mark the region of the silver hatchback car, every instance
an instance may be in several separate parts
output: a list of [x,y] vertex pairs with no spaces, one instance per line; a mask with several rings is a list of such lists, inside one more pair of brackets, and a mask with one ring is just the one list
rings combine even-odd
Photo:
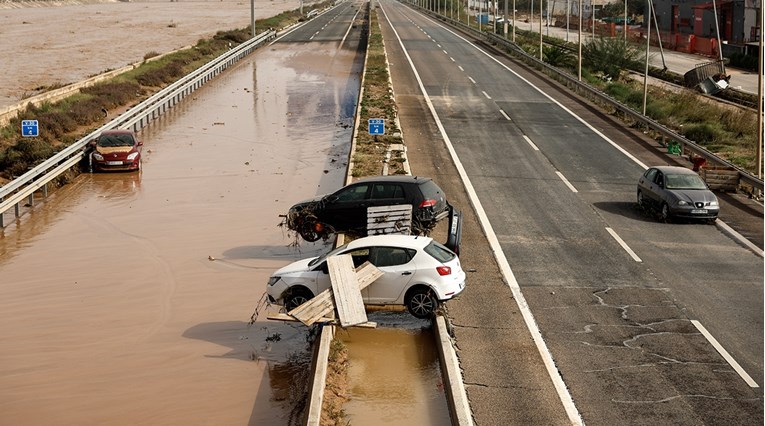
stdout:
[[719,203],[717,198],[708,187],[702,178],[695,172],[684,167],[668,166],[650,167],[640,178],[637,187],[637,203],[643,208],[653,208],[659,211],[661,219],[666,221],[675,218],[700,219],[714,221],[719,213]]

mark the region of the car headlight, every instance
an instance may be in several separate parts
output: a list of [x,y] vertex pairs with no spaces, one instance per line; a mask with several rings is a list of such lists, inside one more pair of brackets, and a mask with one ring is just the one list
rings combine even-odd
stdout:
[[710,206],[718,206],[719,204],[717,200],[715,200],[710,202],[707,204]]
[[268,282],[268,286],[272,286],[276,284],[280,279],[280,277],[278,276],[271,276]]
[[140,153],[136,152],[133,152],[127,156],[127,160],[131,161],[135,159],[138,155]]
[[683,200],[679,200],[678,203],[678,205],[683,206],[688,205],[688,202],[687,202]]
[[104,159],[102,155],[96,152],[93,153],[93,158],[98,161],[103,161]]

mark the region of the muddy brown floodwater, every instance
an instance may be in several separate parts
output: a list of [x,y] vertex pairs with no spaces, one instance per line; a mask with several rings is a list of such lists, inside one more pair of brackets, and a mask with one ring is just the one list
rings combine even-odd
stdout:
[[446,425],[451,424],[433,331],[428,322],[415,319],[407,313],[385,312],[370,313],[370,321],[378,322],[378,329],[353,328],[338,331],[336,337],[345,343],[348,349],[349,361],[348,379],[349,389],[348,402],[343,406],[351,425]]
[[141,173],[85,174],[0,232],[0,424],[132,425],[231,424],[284,425],[296,420],[294,371],[306,370],[306,327],[265,320],[265,311],[251,327],[247,324],[272,270],[329,248],[325,243],[290,245],[293,241],[277,223],[292,203],[342,186],[350,142],[354,83],[358,92],[360,62],[353,51],[335,51],[335,44],[314,43],[303,47],[262,49],[213,81],[139,134],[145,145]]

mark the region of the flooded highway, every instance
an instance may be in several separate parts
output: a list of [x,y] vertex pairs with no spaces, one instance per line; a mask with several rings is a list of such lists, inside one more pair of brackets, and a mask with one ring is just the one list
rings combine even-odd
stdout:
[[300,366],[307,348],[305,327],[266,321],[264,314],[250,327],[248,321],[273,269],[328,248],[325,243],[291,245],[295,240],[279,227],[280,217],[294,202],[343,185],[363,55],[352,49],[336,51],[334,43],[314,43],[288,49],[264,48],[212,82],[138,135],[144,142],[143,170],[139,173],[84,174],[0,233],[0,337],[4,341],[0,356],[0,424],[230,424],[290,424],[296,422],[289,362]]

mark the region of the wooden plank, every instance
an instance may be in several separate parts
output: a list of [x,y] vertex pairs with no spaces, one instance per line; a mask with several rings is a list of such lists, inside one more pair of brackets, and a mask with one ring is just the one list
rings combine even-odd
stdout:
[[[278,313],[276,314],[268,315],[266,319],[277,321],[300,321],[286,313]],[[367,322],[363,323],[354,325],[354,327],[371,328],[377,328],[377,322]],[[327,317],[321,317],[317,322],[325,323],[330,324],[336,324],[338,319]]]
[[340,255],[327,258],[327,262],[335,303],[335,307],[337,311],[341,326],[346,327],[353,325],[362,323],[367,321],[366,313],[352,259],[351,255]]
[[[305,324],[310,326],[316,322],[320,321],[332,312],[335,308],[332,289],[327,289],[307,302],[292,310],[288,314]],[[359,292],[379,278],[384,273],[370,263],[366,262],[356,269],[359,286]]]
[[381,206],[369,207],[367,210],[367,233],[370,235],[385,234],[403,234],[407,235],[411,233],[412,211],[412,205],[405,205]]

